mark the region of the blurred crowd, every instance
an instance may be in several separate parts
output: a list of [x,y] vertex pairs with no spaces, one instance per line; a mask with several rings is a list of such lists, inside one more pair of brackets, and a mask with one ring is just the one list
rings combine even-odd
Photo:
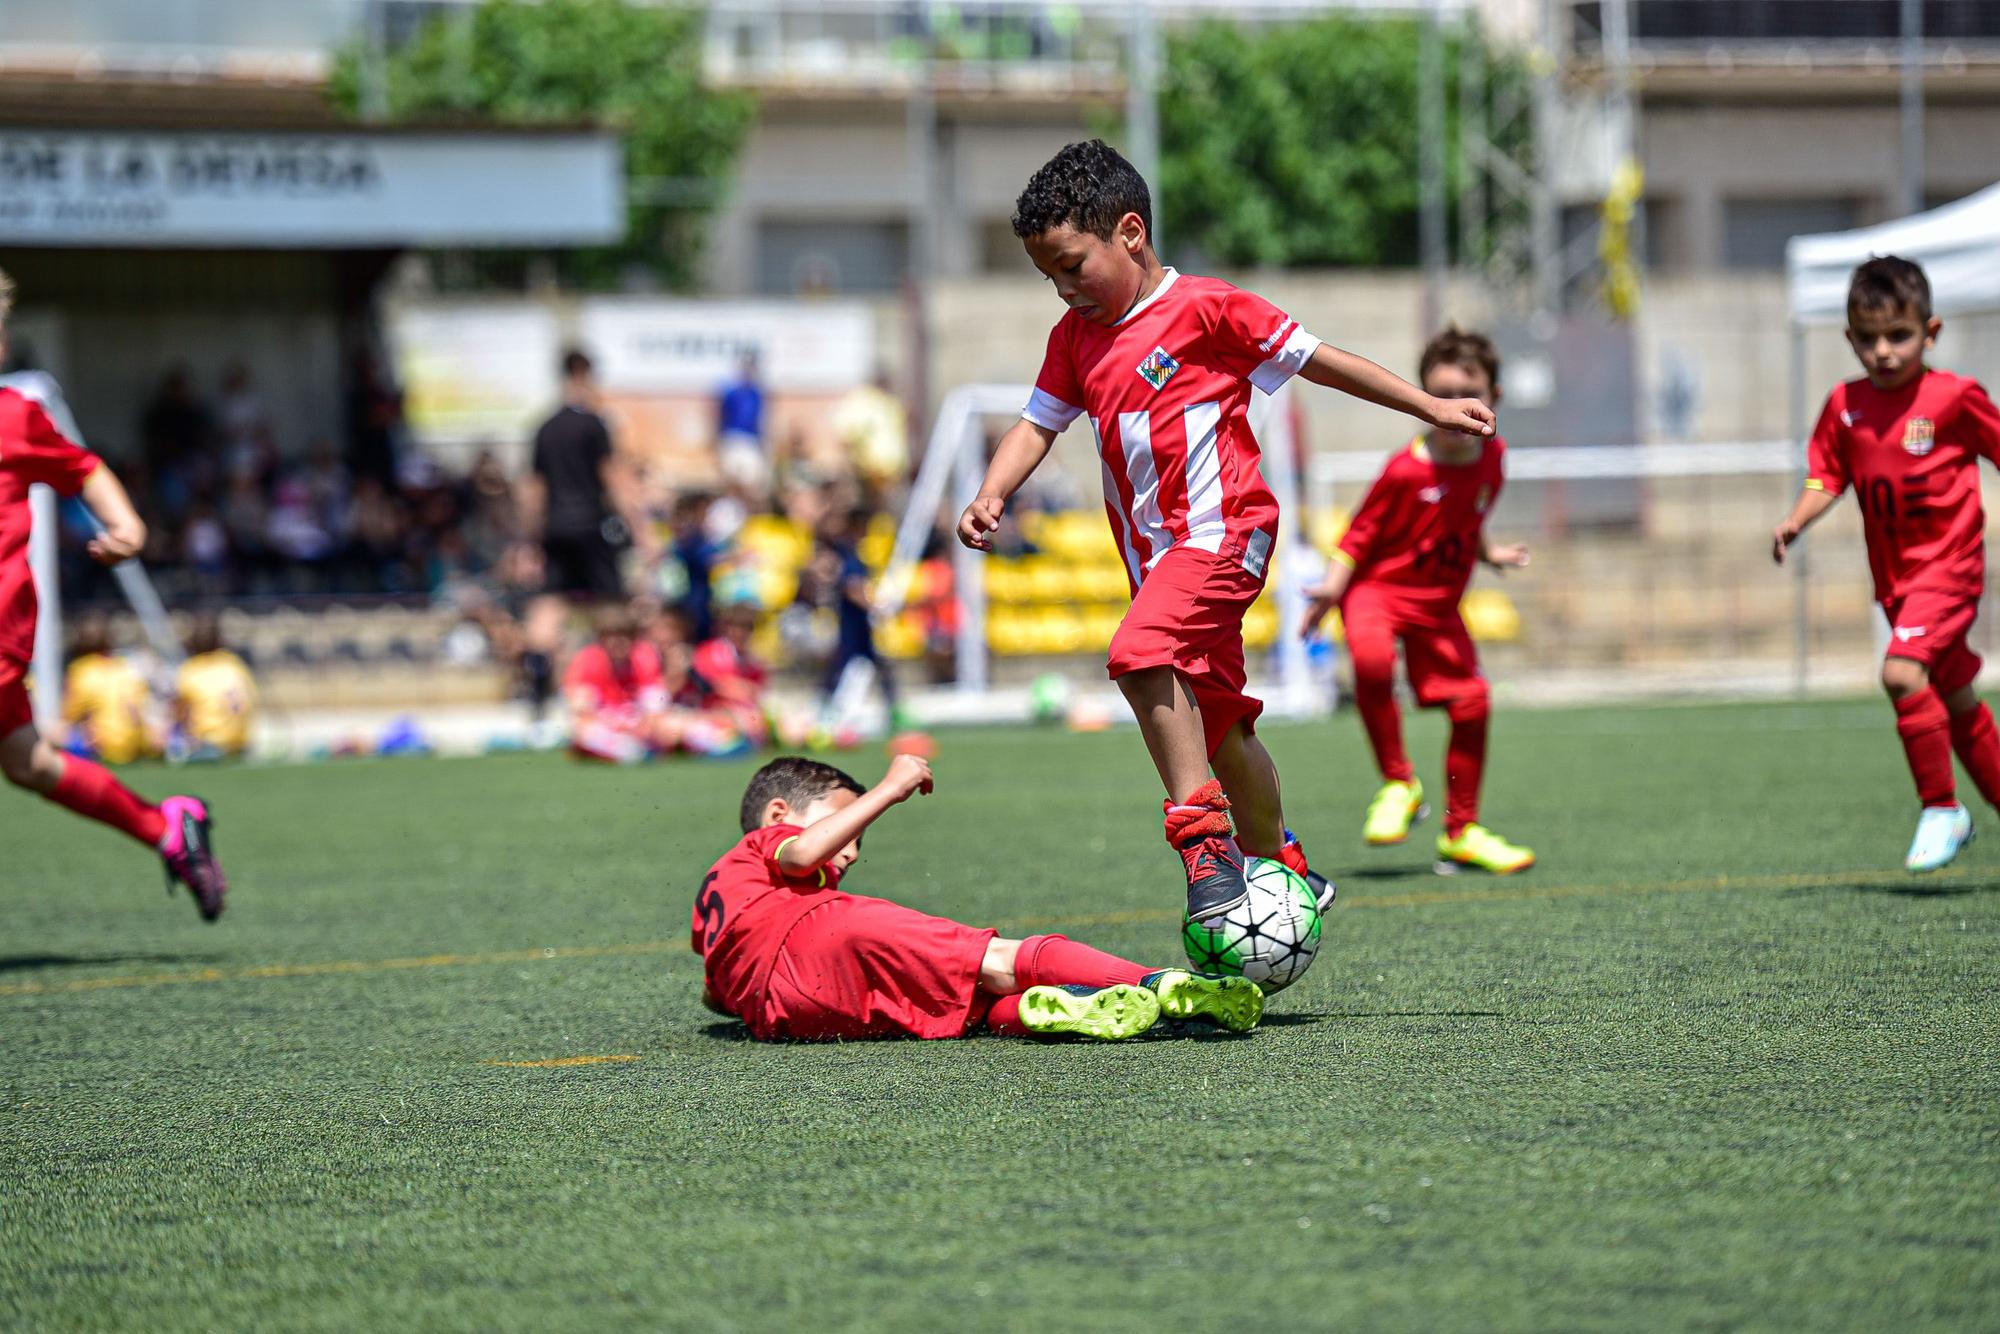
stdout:
[[[825,733],[839,725],[835,712],[878,690],[895,713],[896,681],[875,642],[866,541],[903,502],[911,464],[905,409],[882,376],[833,402],[819,434],[838,448],[807,451],[774,437],[757,359],[746,356],[714,395],[713,457],[705,469],[648,465],[613,439],[586,353],[564,355],[561,402],[534,435],[523,466],[509,471],[498,448],[479,449],[464,472],[450,472],[410,444],[399,392],[377,358],[360,354],[350,364],[340,433],[304,442],[280,441],[249,369],[231,365],[211,387],[180,366],[166,370],[137,427],[137,455],[116,460],[149,525],[147,570],[170,605],[205,607],[384,598],[454,608],[461,621],[444,648],[452,662],[504,664],[540,723],[569,735],[579,752],[613,760],[682,750],[713,754],[763,744],[775,731],[763,698],[771,655],[810,674],[825,702],[811,720],[777,729]],[[65,593],[85,606],[112,603],[119,594],[82,552],[83,524],[71,523],[63,554]],[[938,562],[931,563],[919,600],[935,604]],[[750,539],[777,531],[789,539],[781,554]],[[76,661],[104,656],[74,643]],[[85,682],[109,677],[93,663]]]

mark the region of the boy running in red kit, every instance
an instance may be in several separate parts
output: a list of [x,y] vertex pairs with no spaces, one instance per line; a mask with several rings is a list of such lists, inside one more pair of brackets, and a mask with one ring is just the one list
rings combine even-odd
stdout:
[[694,900],[691,943],[704,962],[705,1004],[742,1020],[758,1039],[957,1038],[984,1029],[1009,1036],[1073,1036],[1110,1040],[1137,1037],[1162,1017],[1201,1020],[1238,1033],[1255,1027],[1263,1012],[1262,992],[1245,978],[1205,978],[1177,969],[1148,969],[1052,934],[1012,940],[880,899],[846,893],[839,883],[858,857],[862,833],[891,808],[934,785],[928,762],[902,754],[870,791],[833,766],[793,756],[774,760],[753,775],[738,812],[744,836],[707,874]]
[[[1354,516],[1323,585],[1313,590],[1300,632],[1309,638],[1330,609],[1340,608],[1354,674],[1356,701],[1384,783],[1368,809],[1363,839],[1373,846],[1400,844],[1428,808],[1404,746],[1393,682],[1397,641],[1401,640],[1410,684],[1421,707],[1443,707],[1452,721],[1446,763],[1447,817],[1436,848],[1440,874],[1470,867],[1503,875],[1532,867],[1535,854],[1494,835],[1477,822],[1490,704],[1489,690],[1459,607],[1476,559],[1498,569],[1526,566],[1530,553],[1521,545],[1492,545],[1483,525],[1504,484],[1504,441],[1439,429],[1416,439],[1392,456]],[[1434,338],[1420,357],[1420,379],[1427,392],[1444,397],[1471,397],[1496,406],[1500,397],[1500,360],[1489,338],[1453,327]]]
[[1897,714],[1897,727],[1923,810],[1905,861],[1910,871],[1930,872],[1949,864],[1973,835],[1972,817],[1956,799],[1952,757],[1955,751],[1988,804],[2000,804],[2000,743],[1990,711],[1973,690],[1982,661],[1965,642],[1985,586],[1984,521],[1977,464],[1981,457],[2000,463],[2000,413],[1978,382],[1923,364],[1942,327],[1932,311],[1930,285],[1919,265],[1886,255],[1857,267],[1849,286],[1847,338],[1867,376],[1841,384],[1830,394],[1810,441],[1806,486],[1792,511],[1773,532],[1773,558],[1782,565],[1788,547],[1851,486],[1858,496],[1874,589],[1893,630],[1880,676]]
[[[160,854],[171,886],[177,881],[189,889],[203,918],[213,921],[223,910],[227,882],[210,846],[210,818],[204,803],[191,796],[170,796],[156,807],[139,798],[96,762],[63,753],[38,734],[27,690],[38,609],[27,553],[31,525],[29,486],[43,482],[65,497],[80,496],[103,527],[87,546],[91,557],[107,567],[138,554],[145,542],[145,529],[120,481],[97,457],[83,447],[53,380],[37,372],[0,378],[0,772],[11,783],[128,835]],[[0,271],[0,358],[4,353],[14,284]]]
[[1477,400],[1439,401],[1371,362],[1323,344],[1273,305],[1227,283],[1165,269],[1152,247],[1150,194],[1138,171],[1101,140],[1069,145],[1034,174],[1017,202],[1012,229],[1069,310],[1053,329],[1031,401],[998,446],[978,495],[961,516],[957,534],[967,546],[986,551],[1007,504],[1076,417],[1087,415],[1099,446],[1108,518],[1133,590],[1133,603],[1110,644],[1109,670],[1131,705],[1166,791],[1165,835],[1184,860],[1189,917],[1210,919],[1247,899],[1244,854],[1279,859],[1308,878],[1325,907],[1333,888],[1308,870],[1303,852],[1285,829],[1276,766],[1254,731],[1262,703],[1246,695],[1242,627],[1245,614],[1261,592],[1278,535],[1279,505],[1260,473],[1259,447],[1247,424],[1251,390],[1273,393],[1295,374],[1447,428],[1488,435],[1493,413]]

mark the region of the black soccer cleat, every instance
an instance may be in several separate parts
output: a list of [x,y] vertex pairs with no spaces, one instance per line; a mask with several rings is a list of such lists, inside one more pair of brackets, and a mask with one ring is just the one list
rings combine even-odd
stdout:
[[1187,900],[1186,915],[1190,920],[1203,921],[1224,914],[1247,901],[1249,890],[1242,854],[1234,839],[1226,835],[1194,836],[1176,847],[1183,859],[1187,877]]

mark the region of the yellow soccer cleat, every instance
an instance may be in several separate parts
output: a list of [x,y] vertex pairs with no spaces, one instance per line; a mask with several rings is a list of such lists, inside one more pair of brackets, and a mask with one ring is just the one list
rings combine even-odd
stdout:
[[1384,784],[1370,803],[1364,827],[1364,841],[1371,846],[1389,846],[1403,843],[1408,837],[1412,825],[1429,813],[1421,783],[1413,778],[1408,782],[1392,781]]
[[1534,866],[1536,858],[1532,850],[1512,844],[1478,824],[1467,824],[1455,839],[1440,834],[1436,844],[1438,860],[1434,869],[1440,874],[1453,874],[1464,868],[1483,870],[1496,875],[1514,874]]

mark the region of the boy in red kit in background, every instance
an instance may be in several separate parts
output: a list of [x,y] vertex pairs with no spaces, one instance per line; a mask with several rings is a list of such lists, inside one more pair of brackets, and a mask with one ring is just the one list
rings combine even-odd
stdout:
[[755,1038],[815,1041],[889,1037],[956,1038],[984,1029],[1008,1036],[1074,1036],[1104,1040],[1136,1037],[1165,1015],[1243,1032],[1255,1027],[1263,1012],[1262,992],[1244,978],[1205,978],[1177,969],[1148,969],[1052,934],[1016,940],[840,888],[866,830],[897,804],[934,786],[928,761],[900,754],[873,790],[829,765],[793,756],[772,761],[752,776],[739,808],[742,839],[711,868],[695,895],[691,943],[704,962],[704,1004],[742,1020]]
[[1213,918],[1247,899],[1244,854],[1282,860],[1310,881],[1324,908],[1333,893],[1285,829],[1276,767],[1254,730],[1263,705],[1245,693],[1242,619],[1261,592],[1278,535],[1278,504],[1261,476],[1258,445],[1247,424],[1251,390],[1273,393],[1295,374],[1450,429],[1490,434],[1493,412],[1477,400],[1438,400],[1372,363],[1322,343],[1270,303],[1219,280],[1183,275],[1162,265],[1151,244],[1150,191],[1134,167],[1099,140],[1070,145],[1034,174],[1017,202],[1012,229],[1069,310],[1054,328],[1031,401],[997,448],[978,495],[961,516],[957,534],[967,546],[986,551],[1007,504],[1076,417],[1088,416],[1099,446],[1108,516],[1133,589],[1133,603],[1110,644],[1109,669],[1132,707],[1165,789],[1165,835],[1184,860],[1189,918]]
[[[1308,592],[1310,602],[1299,632],[1309,638],[1330,609],[1340,607],[1354,673],[1357,704],[1384,783],[1368,809],[1363,839],[1375,846],[1400,844],[1428,808],[1404,746],[1393,682],[1397,641],[1401,640],[1410,684],[1420,706],[1445,708],[1451,724],[1446,763],[1447,816],[1436,850],[1441,874],[1464,866],[1506,875],[1534,865],[1533,851],[1510,844],[1477,823],[1491,696],[1459,607],[1476,560],[1498,569],[1528,565],[1526,546],[1490,544],[1483,525],[1504,484],[1504,441],[1437,429],[1394,453],[1352,519],[1324,584]],[[1421,354],[1420,377],[1426,391],[1444,397],[1471,397],[1496,406],[1500,397],[1500,360],[1489,338],[1452,327],[1435,337]]]
[[1985,580],[1984,521],[1977,464],[1981,457],[2000,463],[2000,413],[1978,382],[1923,364],[1943,325],[1932,314],[1930,285],[1919,265],[1886,255],[1858,266],[1849,285],[1847,339],[1867,374],[1833,389],[1809,442],[1808,481],[1792,511],[1773,533],[1773,558],[1782,565],[1788,547],[1850,487],[1861,508],[1874,590],[1892,629],[1880,678],[1890,699],[1923,812],[1906,857],[1906,869],[1923,873],[1948,865],[1973,835],[1972,817],[1956,799],[1952,759],[1955,751],[1988,804],[2000,804],[2000,743],[1990,711],[1973,690],[1982,660],[1966,645]]
[[[177,881],[189,889],[203,918],[213,921],[222,913],[227,882],[210,846],[210,814],[198,798],[176,795],[155,806],[138,797],[96,762],[63,753],[38,734],[26,688],[38,611],[27,551],[32,522],[28,497],[30,485],[45,482],[61,495],[81,497],[103,528],[87,545],[90,556],[107,567],[138,554],[145,542],[145,528],[118,478],[82,445],[52,379],[30,372],[0,380],[0,772],[11,783],[127,834],[161,855],[170,885]],[[5,355],[5,325],[15,290],[8,276],[0,271],[0,357]]]

